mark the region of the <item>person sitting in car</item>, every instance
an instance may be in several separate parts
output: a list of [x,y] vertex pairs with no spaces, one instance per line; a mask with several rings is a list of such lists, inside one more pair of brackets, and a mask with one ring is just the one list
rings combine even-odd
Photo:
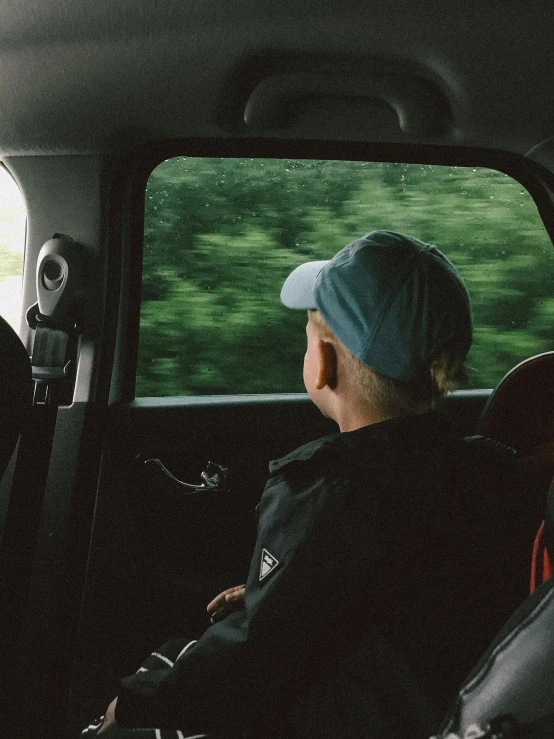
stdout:
[[197,641],[185,639],[166,644],[149,657],[137,673],[121,680],[121,689],[104,717],[83,732],[122,736],[134,728],[156,730],[156,737],[233,736],[410,739],[429,736],[436,728],[457,687],[508,614],[523,596],[525,584],[514,582],[510,564],[522,545],[510,527],[502,489],[519,483],[516,463],[509,451],[458,437],[445,417],[433,410],[440,397],[460,380],[472,337],[470,300],[458,272],[438,248],[397,232],[374,231],[352,242],[330,260],[301,264],[285,281],[280,298],[287,308],[307,311],[307,344],[303,372],[305,387],[315,405],[338,425],[338,432],[307,444],[269,465],[270,476],[261,498],[257,539],[246,583],[217,596],[207,607],[213,623]]

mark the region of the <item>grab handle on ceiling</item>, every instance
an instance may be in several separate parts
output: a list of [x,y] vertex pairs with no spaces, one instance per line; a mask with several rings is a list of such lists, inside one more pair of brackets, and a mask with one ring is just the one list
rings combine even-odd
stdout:
[[247,126],[254,128],[273,128],[286,126],[294,120],[293,104],[303,98],[337,98],[376,99],[386,102],[396,113],[400,129],[407,134],[429,137],[447,132],[450,122],[449,105],[443,93],[434,83],[420,76],[405,74],[379,73],[362,77],[342,74],[334,75],[310,73],[278,73],[270,75],[257,84],[251,93],[245,106],[244,119]]

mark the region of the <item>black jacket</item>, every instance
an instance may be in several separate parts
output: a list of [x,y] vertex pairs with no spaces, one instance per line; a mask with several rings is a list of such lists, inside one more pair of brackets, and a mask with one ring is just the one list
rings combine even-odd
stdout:
[[525,594],[522,539],[532,536],[525,522],[516,463],[509,454],[454,437],[439,416],[406,416],[317,440],[270,464],[270,476],[260,503],[258,536],[246,585],[244,607],[213,626],[169,668],[123,678],[115,719],[123,726],[180,728],[189,734],[252,727],[263,734],[305,737],[418,739],[433,732],[459,684],[499,627]]

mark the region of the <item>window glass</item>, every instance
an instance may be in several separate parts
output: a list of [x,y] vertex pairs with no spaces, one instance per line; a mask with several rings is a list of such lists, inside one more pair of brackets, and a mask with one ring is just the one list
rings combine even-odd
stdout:
[[527,356],[554,348],[554,293],[552,289],[554,250],[532,199],[519,183],[501,172],[480,168],[336,161],[201,158],[179,157],[162,162],[151,174],[145,196],[145,233],[137,396],[302,392],[305,314],[284,309],[279,302],[280,288],[289,271],[306,260],[328,258],[351,241],[376,228],[400,231],[437,245],[456,264],[470,291],[474,315],[474,344],[468,359],[470,388],[493,387],[508,369]]
[[17,185],[7,170],[0,165],[0,314],[14,329],[18,330],[21,317],[22,282],[26,220],[26,210],[23,197]]

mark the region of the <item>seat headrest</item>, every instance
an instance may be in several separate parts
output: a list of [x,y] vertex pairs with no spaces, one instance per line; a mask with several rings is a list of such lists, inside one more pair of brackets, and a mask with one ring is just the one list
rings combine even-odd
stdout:
[[14,450],[25,419],[32,402],[32,389],[31,362],[25,348],[17,334],[5,320],[0,317],[0,477],[4,472]]
[[523,361],[508,373],[501,381],[491,396],[483,412],[478,428],[478,433],[498,440],[520,452],[533,449],[554,440],[554,352],[547,352]]

